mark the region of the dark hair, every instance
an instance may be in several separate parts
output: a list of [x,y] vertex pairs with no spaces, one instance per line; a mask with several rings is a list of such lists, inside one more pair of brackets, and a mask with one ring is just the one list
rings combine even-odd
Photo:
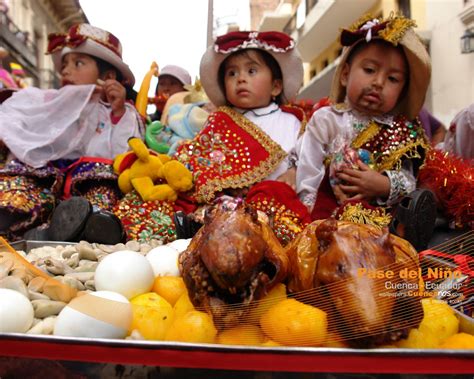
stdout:
[[106,72],[111,70],[115,72],[116,76],[116,80],[124,85],[126,92],[126,99],[135,102],[137,96],[137,92],[133,88],[133,87],[127,84],[123,84],[123,79],[124,79],[122,74],[116,67],[100,58],[94,56],[90,56],[96,61],[98,67],[99,75],[102,77]]
[[[250,58],[249,53],[251,51],[255,52],[263,61],[270,70],[272,75],[272,80],[279,80],[283,81],[283,77],[281,69],[278,63],[274,57],[269,53],[263,50],[257,49],[243,49],[235,52],[229,55],[221,64],[218,71],[218,83],[220,88],[225,96],[225,72],[227,63],[230,57],[244,55]],[[280,105],[286,103],[287,101],[283,94],[283,89],[282,92],[275,98],[275,102]]]

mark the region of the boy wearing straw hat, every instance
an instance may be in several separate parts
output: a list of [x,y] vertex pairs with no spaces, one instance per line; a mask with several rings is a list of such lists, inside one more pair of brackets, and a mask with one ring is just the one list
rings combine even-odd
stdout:
[[297,171],[298,192],[302,200],[312,212],[312,219],[320,219],[335,215],[342,219],[376,224],[380,226],[389,225],[391,217],[384,212],[398,205],[393,226],[417,248],[424,247],[433,230],[436,211],[432,192],[415,190],[417,170],[423,161],[428,144],[419,122],[415,119],[423,105],[430,78],[431,68],[429,56],[423,44],[414,31],[415,24],[412,20],[392,15],[386,19],[377,19],[366,15],[349,28],[342,30],[340,40],[344,48],[339,65],[334,76],[331,93],[332,105],[318,110],[313,114],[299,145],[300,160]]

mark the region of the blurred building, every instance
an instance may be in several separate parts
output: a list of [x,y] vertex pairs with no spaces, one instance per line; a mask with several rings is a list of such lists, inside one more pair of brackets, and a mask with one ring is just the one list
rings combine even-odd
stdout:
[[295,39],[305,65],[305,83],[298,98],[316,100],[328,95],[333,75],[342,49],[337,40],[340,28],[350,25],[363,15],[370,12],[374,16],[387,16],[392,12],[400,12],[416,21],[418,26],[417,31],[425,42],[432,59],[432,78],[425,106],[447,126],[456,113],[474,101],[474,0],[296,0],[280,0],[271,12],[263,12],[259,21],[254,13],[255,23],[259,31],[278,30],[286,32]]
[[[83,13],[78,0],[0,0],[0,45],[10,52],[9,61],[18,62],[23,68],[29,84],[43,88],[51,88],[58,87],[59,79],[54,70],[51,58],[45,55],[48,34],[54,32],[66,32],[71,25],[82,22],[87,22],[87,18]],[[6,66],[5,61],[2,66]]]

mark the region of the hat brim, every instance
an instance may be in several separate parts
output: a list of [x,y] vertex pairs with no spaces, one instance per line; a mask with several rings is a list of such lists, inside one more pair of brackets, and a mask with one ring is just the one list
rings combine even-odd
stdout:
[[[417,117],[424,103],[431,76],[431,65],[429,55],[423,43],[413,30],[407,30],[404,36],[399,42],[403,49],[409,66],[409,83],[407,91],[392,112],[394,114],[401,114],[410,119]],[[361,40],[348,47],[344,48],[340,61],[333,77],[330,97],[332,102],[339,103],[345,101],[346,89],[341,83],[341,75],[348,58],[355,47],[362,43],[366,43],[365,40]],[[384,40],[379,36],[372,39]]]
[[87,54],[101,59],[109,63],[117,69],[121,73],[126,84],[133,86],[135,83],[135,78],[128,65],[125,64],[120,57],[104,46],[88,38],[84,43],[76,47],[66,47],[51,54],[55,68],[59,73],[61,70],[62,58],[65,54],[72,53],[78,53]]
[[[214,49],[214,45],[210,45],[203,56],[200,63],[200,77],[201,83],[208,97],[214,105],[219,106],[226,105],[227,103],[224,93],[220,87],[218,81],[218,72],[222,63],[230,54],[217,53]],[[283,76],[283,96],[289,101],[295,98],[303,83],[303,77],[304,73],[302,60],[295,47],[291,51],[280,53],[268,50],[260,49],[267,52],[272,55],[279,65]]]

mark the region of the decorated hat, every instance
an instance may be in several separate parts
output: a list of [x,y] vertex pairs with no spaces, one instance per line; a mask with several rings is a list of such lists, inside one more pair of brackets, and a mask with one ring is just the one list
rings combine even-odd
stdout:
[[23,68],[20,64],[15,62],[11,62],[10,64],[11,72],[14,76],[15,75],[24,77],[26,74]]
[[181,67],[176,65],[167,65],[162,68],[158,77],[159,78],[163,76],[171,76],[175,78],[180,81],[183,85],[191,85],[191,77],[188,71]]
[[61,68],[62,58],[65,54],[72,53],[81,53],[90,55],[101,59],[107,62],[116,68],[122,75],[126,83],[132,86],[135,82],[135,78],[128,65],[125,64],[122,59],[122,47],[118,38],[111,33],[104,30],[88,24],[78,24],[71,27],[67,33],[53,33],[48,36],[48,45],[47,54],[52,54],[53,62],[58,73]]
[[353,49],[361,44],[367,44],[376,39],[388,42],[395,46],[402,45],[409,67],[409,82],[407,92],[394,109],[395,113],[402,114],[411,119],[416,117],[423,105],[431,76],[431,66],[429,54],[419,36],[414,32],[415,22],[400,15],[391,15],[386,19],[374,18],[369,14],[364,16],[347,29],[343,29],[340,36],[340,41],[344,49],[333,79],[330,98],[333,102],[338,103],[345,101],[346,89],[341,84],[340,79],[342,71]]
[[246,49],[259,49],[268,52],[278,63],[282,72],[283,78],[283,94],[286,99],[291,100],[296,96],[303,82],[303,69],[302,60],[298,52],[295,47],[295,43],[293,39],[284,33],[274,31],[268,32],[242,31],[231,32],[217,38],[212,46],[208,48],[201,59],[200,68],[200,75],[202,84],[210,100],[217,106],[226,105],[226,100],[225,95],[219,85],[218,80],[218,71],[223,61],[234,52]]

